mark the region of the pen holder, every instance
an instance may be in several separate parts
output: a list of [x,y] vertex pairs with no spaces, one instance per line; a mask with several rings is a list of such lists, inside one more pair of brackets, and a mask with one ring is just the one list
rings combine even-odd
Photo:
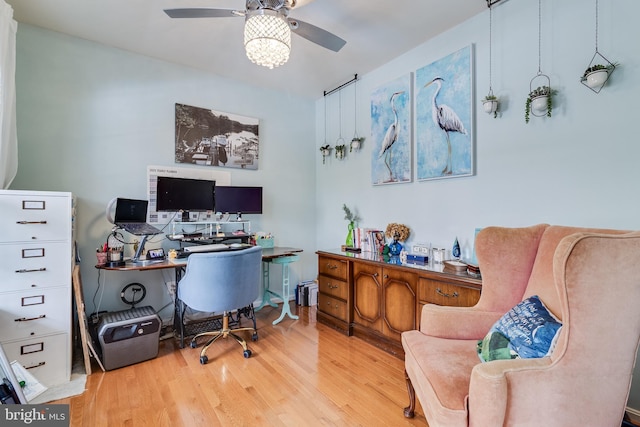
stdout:
[[96,252],[97,262],[99,265],[103,265],[107,263],[107,257],[108,253],[106,252],[98,252],[97,254]]
[[274,246],[274,239],[273,237],[267,238],[262,238],[258,237],[257,239],[256,237],[256,243],[260,246],[264,248],[273,248]]

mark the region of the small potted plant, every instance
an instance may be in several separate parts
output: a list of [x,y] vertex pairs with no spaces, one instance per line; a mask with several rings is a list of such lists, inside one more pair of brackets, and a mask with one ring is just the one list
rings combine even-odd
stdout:
[[611,72],[615,69],[618,64],[616,63],[609,63],[608,65],[598,64],[593,65],[587,68],[584,72],[581,78],[581,82],[590,88],[595,89],[601,88],[605,84],[608,79]]
[[354,150],[358,151],[361,147],[362,143],[363,142],[365,138],[363,137],[355,137],[351,140],[350,145],[350,152],[352,152]]
[[496,96],[492,93],[487,94],[482,100],[482,103],[484,111],[489,114],[493,113],[495,119],[496,117],[497,119],[498,100]]
[[335,148],[335,157],[340,160],[344,158],[346,151],[346,145],[344,144],[340,144],[342,145],[336,145]]
[[325,164],[325,158],[330,155],[331,148],[329,144],[324,145],[326,146],[321,146],[320,149],[321,154],[322,152],[323,160],[323,164]]
[[546,117],[551,117],[552,109],[552,96],[557,92],[548,86],[540,86],[530,92],[527,98],[525,106],[525,122],[528,123],[530,119],[530,115],[533,111],[533,115],[540,116],[544,114],[546,110]]

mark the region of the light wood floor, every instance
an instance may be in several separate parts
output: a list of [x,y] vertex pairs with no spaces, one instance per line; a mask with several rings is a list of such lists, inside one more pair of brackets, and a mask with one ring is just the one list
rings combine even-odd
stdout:
[[104,373],[98,368],[87,379],[86,391],[82,395],[54,402],[70,404],[71,426],[148,426],[152,427],[239,426],[428,426],[418,403],[415,419],[410,420],[403,417],[403,407],[408,404],[404,375],[404,362],[357,338],[345,336],[315,321],[315,308],[295,307],[292,303],[292,309],[300,315],[300,320],[294,321],[287,317],[278,325],[272,327],[271,322],[279,316],[280,308],[265,307],[257,313],[259,340],[251,343],[248,332],[246,338],[253,355],[248,359],[243,358],[241,347],[231,338],[217,341],[208,351],[208,365],[199,364],[199,349],[179,348],[174,339],[160,341],[158,358]]

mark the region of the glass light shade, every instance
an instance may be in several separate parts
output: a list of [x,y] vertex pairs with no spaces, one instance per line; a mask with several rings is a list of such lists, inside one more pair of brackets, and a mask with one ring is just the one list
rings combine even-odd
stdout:
[[254,63],[272,69],[281,65],[287,62],[289,58],[291,42],[291,33],[289,25],[284,18],[278,12],[265,9],[252,11],[247,14],[244,32],[244,42],[247,57]]

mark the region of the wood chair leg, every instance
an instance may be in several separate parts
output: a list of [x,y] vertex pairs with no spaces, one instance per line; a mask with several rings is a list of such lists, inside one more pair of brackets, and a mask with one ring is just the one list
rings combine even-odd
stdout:
[[414,418],[415,412],[415,391],[410,379],[405,369],[405,377],[407,389],[409,397],[409,406],[404,408],[404,416],[407,418]]

